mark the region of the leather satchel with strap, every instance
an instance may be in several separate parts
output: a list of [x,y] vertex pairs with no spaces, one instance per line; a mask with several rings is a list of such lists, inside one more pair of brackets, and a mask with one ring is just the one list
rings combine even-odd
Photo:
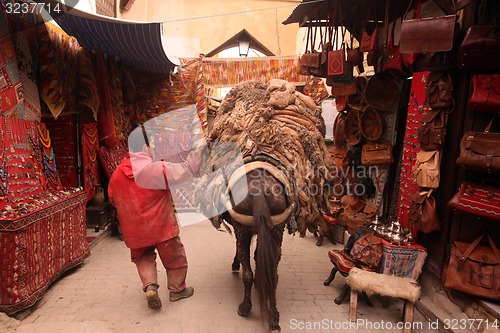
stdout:
[[450,71],[434,71],[429,74],[427,78],[426,85],[424,90],[427,95],[427,100],[429,105],[432,109],[445,108],[449,108],[454,105],[453,86],[453,82]]
[[361,164],[365,166],[376,165],[389,165],[394,162],[393,153],[393,145],[389,142],[383,142],[379,143],[374,143],[364,144],[362,147]]
[[[362,35],[360,43],[360,50],[363,52],[371,52],[376,50],[378,45],[377,43],[378,35],[378,20],[376,16],[373,22],[373,29],[368,30],[368,24],[370,8],[367,8]],[[376,14],[376,9],[374,11]]]
[[491,24],[477,25],[472,25],[467,31],[458,50],[457,60],[457,65],[461,68],[480,70],[500,71],[500,63],[498,60],[498,56],[500,48],[500,12],[495,18]]
[[487,74],[474,74],[472,77],[473,92],[468,102],[468,108],[475,111],[487,112],[491,113],[500,114],[500,74],[496,73],[491,73]]
[[[451,245],[450,252],[450,257],[445,280],[445,287],[463,292],[472,295],[496,300],[500,300],[500,254],[494,241],[488,233],[484,232],[470,244],[463,242],[456,241]],[[488,239],[489,247],[479,245],[480,242],[486,235]]]
[[408,216],[408,220],[411,226],[424,233],[428,233],[441,230],[439,218],[437,212],[435,199],[432,195],[433,190],[432,189],[428,191],[420,191],[415,194],[412,199],[409,210]]
[[417,154],[416,158],[416,162],[412,169],[412,173],[415,178],[415,182],[421,187],[428,188],[433,188],[435,189],[439,187],[440,177],[440,150],[426,151],[421,150]]
[[422,119],[422,126],[417,129],[418,135],[418,140],[422,149],[427,151],[438,150],[442,149],[444,145],[446,136],[447,117],[448,115],[445,111],[439,109],[435,110],[431,109],[426,113]]
[[[346,29],[342,23],[342,18],[340,8],[340,3],[336,2],[333,15],[331,20],[335,23],[333,40],[332,44],[335,48],[340,45],[340,49],[335,49],[328,52],[328,76],[334,76],[333,80],[339,82],[339,77],[342,82],[352,82],[353,78],[352,71],[352,66],[348,66],[346,59],[346,48],[345,37]],[[337,24],[337,19],[338,17],[339,24]],[[341,33],[338,32],[340,27]]]
[[[402,53],[412,52],[423,53],[429,53],[441,51],[451,51],[453,48],[456,24],[456,14],[437,17],[407,19],[402,21],[400,43],[400,49]],[[454,6],[454,0],[452,0]]]
[[496,174],[500,174],[500,133],[496,132],[490,132],[490,129],[493,123],[496,119],[500,119],[500,116],[494,116],[483,132],[471,131],[466,132],[462,138],[460,145],[460,154],[456,162],[459,165],[463,166],[465,169],[479,171]]
[[350,252],[354,262],[370,270],[376,270],[380,265],[382,258],[383,253],[383,249],[382,240],[378,236],[368,233],[360,237],[354,244]]
[[297,70],[298,74],[305,75],[309,75],[320,76],[321,53],[314,51],[314,41],[316,37],[317,28],[316,27],[313,34],[312,24],[311,22],[307,30],[306,43],[306,48],[305,52],[299,59],[298,66]]

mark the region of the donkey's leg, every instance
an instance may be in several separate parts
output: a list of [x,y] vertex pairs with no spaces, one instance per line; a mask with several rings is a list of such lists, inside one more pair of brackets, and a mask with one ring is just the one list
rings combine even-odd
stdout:
[[[270,324],[270,328],[272,332],[280,332],[281,330],[279,323],[280,316],[277,307],[276,296],[276,292],[278,279],[277,277],[274,287],[272,295],[270,295],[270,303],[272,316]],[[272,231],[273,240],[276,246],[276,270],[277,272],[279,261],[280,263],[282,252],[282,246],[283,236],[285,224],[275,227]]]
[[247,230],[247,228],[235,224],[235,231],[237,243],[237,258],[241,264],[242,268],[242,276],[244,287],[244,298],[242,303],[240,303],[238,310],[238,314],[241,316],[247,316],[252,308],[251,297],[251,290],[253,282],[253,273],[251,269],[250,262],[250,247],[251,241],[253,234],[251,230]]
[[231,266],[232,272],[236,272],[235,273],[239,272],[240,266],[240,261],[238,260],[237,247],[236,249],[236,253],[234,257],[233,262]]

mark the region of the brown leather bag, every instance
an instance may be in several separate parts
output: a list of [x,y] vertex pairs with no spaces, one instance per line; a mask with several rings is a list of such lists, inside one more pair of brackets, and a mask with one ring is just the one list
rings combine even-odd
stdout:
[[301,56],[299,60],[299,64],[298,73],[304,75],[312,75],[319,76],[320,74],[321,57],[321,53],[315,52],[313,53],[305,53]]
[[328,76],[342,76],[346,74],[346,68],[347,70],[346,61],[346,52],[344,47],[343,47],[339,50],[332,50],[328,52]]
[[[496,300],[500,300],[500,254],[496,245],[491,236],[484,232],[470,244],[468,243],[455,241],[451,246],[450,252],[450,258],[446,274],[445,283],[445,287],[463,292],[472,295]],[[488,236],[489,247],[478,245],[481,240],[484,236]]]
[[360,50],[363,52],[371,52],[376,50],[378,45],[378,20],[375,16],[375,20],[368,26],[368,15],[372,10],[375,14],[377,13],[376,8],[373,9],[367,8],[366,14],[365,16],[364,25],[362,29],[362,35],[360,43]]
[[[363,73],[364,71],[364,67],[363,65],[364,57],[363,53],[358,46],[355,48],[349,48],[347,51],[347,63],[353,67],[358,66],[359,73]],[[351,44],[352,46],[352,41]]]
[[499,116],[495,116],[487,126],[484,132],[470,131],[466,132],[463,137],[460,144],[460,155],[456,161],[457,165],[461,165],[466,169],[498,174],[500,173],[500,133],[490,132],[490,129],[495,119],[499,118]]
[[415,193],[410,204],[409,212],[408,216],[408,220],[411,226],[424,233],[428,233],[441,230],[441,228],[439,219],[436,208],[436,203],[435,199],[432,195],[432,190],[427,191],[422,191]]
[[349,157],[348,155],[350,151],[346,148],[344,148],[333,146],[330,150],[330,155],[331,155],[336,166],[338,171],[346,170],[349,164]]
[[366,267],[371,270],[376,270],[380,265],[382,259],[383,251],[382,239],[377,236],[370,233],[367,233],[360,237],[354,244],[352,248],[350,253],[355,263]]
[[354,86],[355,84],[356,89],[356,93],[352,95],[348,96],[347,103],[348,104],[350,108],[357,110],[364,110],[367,106],[365,98],[365,90],[367,82],[367,78],[364,76],[357,76],[353,81]]
[[422,149],[427,151],[438,150],[442,149],[445,141],[446,136],[447,114],[444,110],[435,110],[431,109],[426,113],[422,119],[422,126],[417,129],[419,142]]
[[334,122],[333,133],[333,137],[334,143],[336,147],[345,147],[346,143],[345,135],[344,130],[345,125],[345,121],[347,117],[347,113],[342,111],[340,111],[337,115]]
[[401,27],[400,44],[400,51],[403,53],[413,53],[411,52],[424,53],[442,51],[448,51],[452,50],[454,41],[456,22],[456,14],[437,17],[403,20]]
[[327,85],[331,86],[331,95],[335,97],[348,96],[355,94],[357,93],[356,84],[355,86],[354,82],[336,82],[329,79],[332,78],[333,80],[333,77],[329,77],[328,79],[327,77]]
[[476,74],[472,76],[472,80],[473,92],[468,102],[468,108],[475,111],[494,113],[500,113],[500,74],[494,74],[491,73],[487,74]]
[[458,50],[458,66],[462,68],[482,70],[500,70],[500,63],[498,60],[498,55],[500,52],[500,17],[498,16],[491,25],[473,25],[468,29],[462,42]]
[[383,118],[378,111],[368,106],[365,110],[363,110],[359,116],[359,127],[361,134],[366,140],[373,141],[378,141],[381,137],[384,131],[385,127],[385,122]]
[[389,142],[382,142],[380,143],[376,143],[364,144],[362,147],[361,160],[361,164],[366,166],[375,165],[389,165],[394,162],[393,155],[393,145]]
[[424,90],[427,95],[427,100],[430,107],[434,109],[443,108],[447,108],[453,106],[454,102],[453,97],[453,82],[450,71],[435,71],[428,74],[426,85]]
[[348,113],[344,125],[344,136],[346,141],[349,145],[354,146],[361,142],[361,133],[359,129],[359,110],[351,109]]
[[416,160],[415,164],[412,169],[412,173],[415,178],[415,183],[421,187],[428,188],[438,188],[440,180],[440,150],[426,151],[421,150],[417,153]]
[[392,111],[396,108],[399,101],[400,95],[400,87],[395,79],[386,79],[379,73],[369,78],[365,90],[365,97],[367,104],[376,109],[382,111]]

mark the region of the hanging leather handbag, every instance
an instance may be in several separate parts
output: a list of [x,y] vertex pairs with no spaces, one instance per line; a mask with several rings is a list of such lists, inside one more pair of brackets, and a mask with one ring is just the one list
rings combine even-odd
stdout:
[[382,258],[383,252],[383,248],[382,239],[375,235],[370,233],[366,233],[357,240],[354,244],[350,252],[352,259],[353,257],[354,262],[371,270],[376,270],[380,265]]
[[427,101],[429,105],[432,109],[447,108],[452,107],[454,103],[453,94],[453,82],[450,71],[433,71],[427,76],[426,85],[424,89],[427,96]]
[[430,233],[441,229],[440,223],[436,208],[436,203],[435,199],[432,195],[432,189],[428,191],[420,191],[415,193],[410,204],[408,216],[408,220],[411,226],[415,228],[423,233]]
[[[416,60],[419,53],[411,52],[404,52],[406,53],[402,53],[403,62],[404,64],[407,68],[411,68],[411,66],[415,61]],[[416,0],[415,6],[413,12],[412,19],[416,19],[420,17],[421,13],[421,0]],[[403,17],[401,18],[404,20],[406,16],[411,5],[411,2],[410,4],[407,11]]]
[[394,162],[393,157],[393,145],[389,142],[381,142],[383,143],[378,143],[364,144],[362,147],[361,160],[361,164],[366,166],[375,165],[389,165]]
[[361,141],[362,137],[359,128],[359,115],[358,117],[359,110],[351,109],[347,114],[344,125],[344,136],[347,143],[352,146],[358,145]]
[[333,146],[329,151],[332,158],[338,171],[341,171],[346,170],[349,164],[349,149],[340,147]]
[[334,82],[330,82],[327,78],[327,85],[331,86],[331,95],[334,97],[346,96],[353,95],[357,92],[356,85],[352,82]]
[[343,46],[340,50],[333,50],[328,52],[328,75],[331,76],[342,76],[346,74],[346,65],[345,50]]
[[457,61],[460,68],[483,70],[500,70],[500,63],[498,60],[500,56],[500,19],[498,15],[491,25],[472,25],[467,31],[463,40],[458,49]]
[[[347,62],[350,66],[354,67],[357,66],[358,68],[358,72],[363,74],[364,70],[363,62],[364,60],[364,55],[362,51],[361,51],[359,47],[355,47],[357,48],[349,48],[347,51]],[[351,47],[352,45],[352,40],[351,42]]]
[[484,183],[462,182],[458,191],[446,205],[456,213],[462,213],[471,214],[494,220],[500,220],[500,186],[485,185]]
[[383,118],[380,114],[380,112],[370,107],[366,107],[363,111],[360,111],[359,120],[359,127],[361,134],[366,140],[371,141],[378,141],[381,137],[384,131],[385,127],[385,122]]
[[446,136],[447,114],[444,110],[440,109],[435,110],[431,109],[426,113],[422,119],[422,126],[417,129],[418,136],[418,140],[420,144],[421,149],[427,151],[439,150],[443,148]]
[[472,76],[473,92],[468,102],[468,108],[475,111],[478,111],[494,113],[500,113],[500,74],[476,74]]
[[422,53],[444,51],[451,51],[453,47],[456,23],[456,14],[443,16],[427,18],[422,18],[403,20],[401,27],[400,46],[400,51],[403,53],[413,53],[411,52]]
[[[364,25],[362,29],[362,34],[360,42],[360,50],[363,52],[371,52],[376,50],[378,46],[378,20],[376,16],[372,22],[368,22],[369,20],[369,14],[372,9],[368,8],[365,15]],[[372,11],[376,14],[377,13],[376,8]]]
[[358,110],[363,110],[367,107],[365,96],[365,90],[367,82],[367,80],[365,76],[357,76],[353,81],[354,86],[355,84],[356,89],[356,93],[352,95],[348,96],[347,103],[348,106],[353,109]]
[[[450,248],[450,257],[445,279],[445,287],[463,292],[475,296],[496,300],[500,300],[500,254],[494,240],[485,231],[471,243],[455,241]],[[486,235],[488,239],[489,247],[479,245],[480,242]]]
[[345,147],[346,143],[345,135],[344,133],[345,121],[347,117],[347,113],[342,111],[340,111],[337,115],[334,122],[333,133],[333,137],[334,143],[336,147]]
[[[398,45],[395,44],[395,31],[397,20],[393,20],[392,25],[389,20],[389,10],[390,4],[389,0],[386,0],[385,9],[385,13],[383,33],[383,44],[382,46],[383,54],[382,58],[383,62],[381,65],[381,70],[388,72],[396,72],[392,75],[402,75],[403,69],[403,65],[401,53]],[[398,74],[396,73],[401,72]]]
[[321,53],[315,52],[313,53],[305,53],[301,56],[299,60],[299,64],[298,73],[304,75],[315,75],[319,76],[320,72],[321,57]]
[[392,27],[392,31],[388,39],[386,48],[384,50],[384,60],[383,69],[388,70],[403,71],[403,64],[402,53],[401,55],[399,44],[397,45],[394,44],[394,38],[395,22],[393,22]]
[[466,132],[462,138],[460,145],[460,154],[456,162],[459,165],[464,167],[465,169],[497,174],[500,174],[500,133],[490,132],[490,129],[495,119],[499,118],[499,116],[495,116],[487,126],[484,132],[470,131]]
[[297,72],[302,75],[310,75],[319,76],[321,69],[321,53],[314,50],[315,39],[316,39],[317,28],[315,28],[313,33],[312,21],[309,26],[307,31],[306,42],[306,46],[305,53],[299,58]]
[[398,84],[395,79],[388,79],[384,78],[379,74],[375,74],[374,76],[370,77],[366,85],[365,92],[365,97],[367,104],[376,109],[382,111],[392,111],[396,108],[399,101],[400,95],[400,89]]
[[426,151],[421,150],[417,153],[416,158],[415,164],[412,169],[412,173],[414,177],[415,183],[424,188],[438,188],[440,180],[440,150]]
[[377,46],[378,30],[378,24],[375,22],[372,24],[373,26],[371,31],[365,28],[363,32],[360,44],[360,50],[363,52],[371,52],[375,50]]

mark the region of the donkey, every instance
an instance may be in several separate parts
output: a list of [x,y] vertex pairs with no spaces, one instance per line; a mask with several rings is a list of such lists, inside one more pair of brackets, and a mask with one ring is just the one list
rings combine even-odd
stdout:
[[[237,271],[242,265],[242,278],[244,286],[244,297],[238,308],[238,315],[247,316],[252,309],[251,292],[253,281],[258,293],[262,319],[269,324],[269,330],[273,332],[280,332],[279,317],[276,301],[276,290],[278,282],[278,264],[281,258],[281,248],[285,226],[293,218],[296,205],[289,192],[290,182],[284,171],[268,162],[255,161],[245,164],[233,173],[228,185],[230,197],[236,196],[236,191],[242,188],[248,189],[246,197],[232,208],[228,210],[229,216],[228,221],[233,227],[236,239],[236,254],[232,266],[233,271]],[[254,254],[255,266],[255,275],[252,271],[250,259],[250,249],[251,241],[254,236],[258,237]],[[242,182],[246,182],[246,186]]]

